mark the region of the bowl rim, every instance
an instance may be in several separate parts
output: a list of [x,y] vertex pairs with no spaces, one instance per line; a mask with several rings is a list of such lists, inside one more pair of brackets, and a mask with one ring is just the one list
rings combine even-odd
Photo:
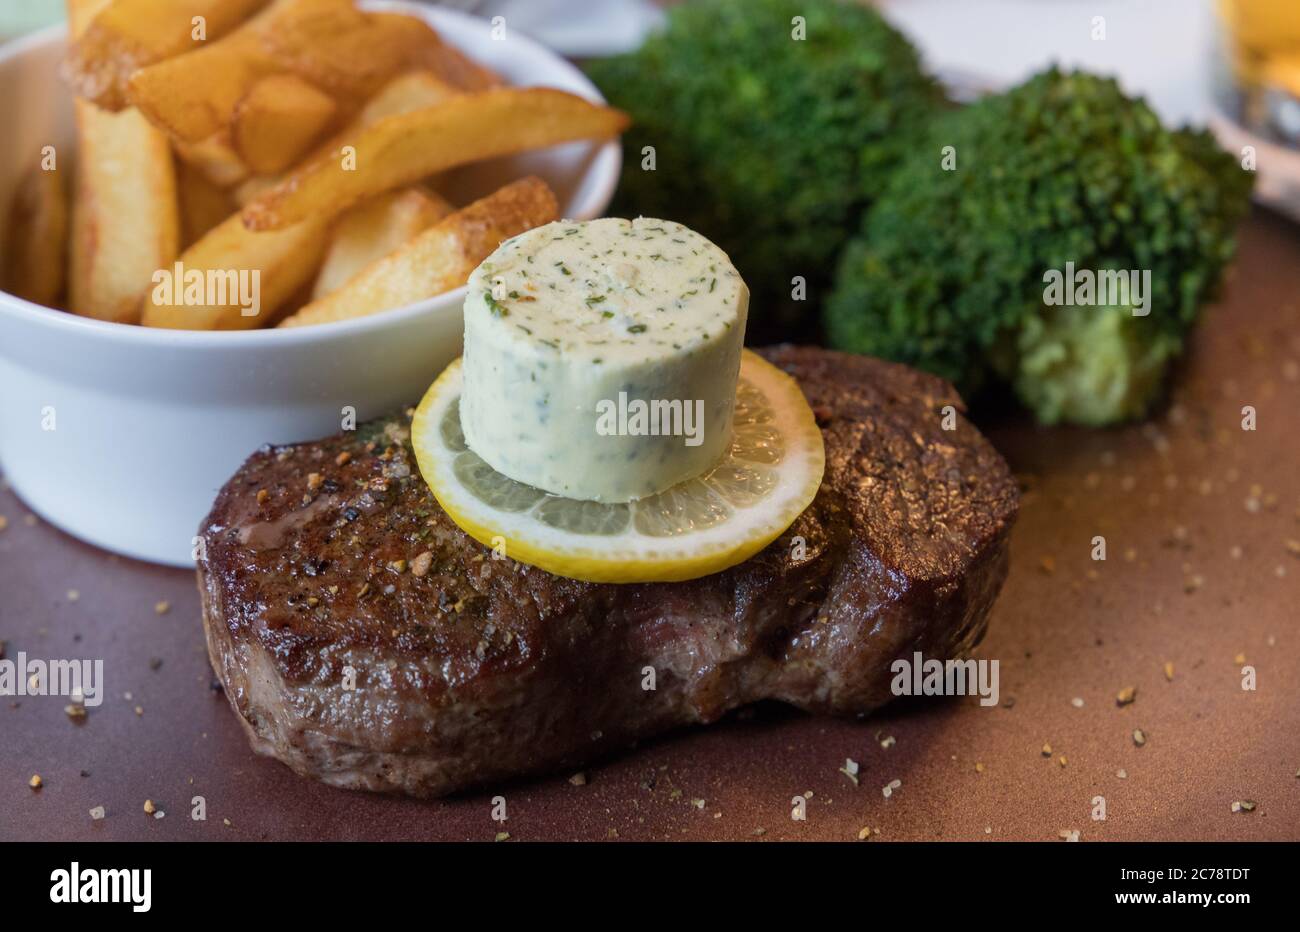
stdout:
[[[46,307],[0,290],[0,325],[8,318],[37,327],[48,327],[60,333],[105,339],[110,343],[150,347],[250,347],[316,344],[354,336],[388,326],[397,327],[423,315],[463,305],[466,285],[401,307],[346,320],[291,328],[272,327],[243,330],[197,330],[160,328],[87,318],[63,309]],[[584,178],[597,180],[589,199],[597,217],[609,206],[622,169],[622,146],[619,138],[607,142],[596,150]],[[363,6],[396,11],[405,10],[438,28],[440,19],[461,21],[461,25],[481,24],[484,29],[491,25],[489,20],[449,8],[392,0],[368,3],[362,0]],[[531,37],[514,30],[511,39],[546,58],[575,79],[587,99],[601,103],[607,102],[595,84],[573,63]],[[0,45],[0,65],[66,38],[66,24],[61,22]]]

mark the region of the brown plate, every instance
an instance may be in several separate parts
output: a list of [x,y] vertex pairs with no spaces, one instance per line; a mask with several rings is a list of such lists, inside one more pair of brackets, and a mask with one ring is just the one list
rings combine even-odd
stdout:
[[[68,718],[62,698],[0,698],[0,839],[491,839],[504,830],[513,839],[855,839],[868,826],[874,839],[1052,839],[1076,829],[1082,839],[1300,839],[1300,240],[1295,228],[1261,212],[1243,230],[1239,261],[1222,303],[1208,310],[1166,408],[1148,423],[1110,431],[1038,428],[1019,418],[988,430],[1020,476],[1026,493],[1012,543],[1013,568],[978,656],[1000,660],[1002,704],[989,710],[970,700],[911,700],[863,722],[824,720],[765,705],[712,726],[671,735],[587,771],[583,786],[562,775],[444,801],[427,803],[331,790],[252,754],[224,698],[211,690],[193,575],[115,558],[35,522],[11,492],[0,490],[0,635],[9,656],[104,658],[107,697],[80,722]],[[1090,559],[1095,535],[1107,537],[1107,561]],[[507,823],[492,821],[494,794],[506,798]],[[1257,410],[1258,430],[1241,430],[1243,405]],[[849,757],[860,764],[857,786],[839,771]],[[790,819],[795,796],[805,797],[806,821]],[[197,796],[206,800],[206,822],[190,818]],[[1245,666],[1256,670],[1257,689],[1242,690]],[[1105,797],[1106,820],[1091,818],[1097,797]],[[1116,695],[1130,686],[1137,698],[1121,708]],[[147,798],[166,814],[161,820],[142,811]],[[1256,802],[1254,811],[1231,811],[1235,800]],[[902,783],[888,799],[881,789],[896,779]]]

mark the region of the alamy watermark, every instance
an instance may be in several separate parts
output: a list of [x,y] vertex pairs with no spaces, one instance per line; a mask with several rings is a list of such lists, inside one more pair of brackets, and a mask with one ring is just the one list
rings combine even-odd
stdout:
[[696,447],[702,445],[704,424],[704,400],[628,399],[627,392],[620,392],[617,400],[603,399],[596,403],[597,416],[596,431],[603,436],[682,436],[687,447]]
[[933,658],[925,659],[920,651],[914,653],[912,659],[900,658],[892,663],[890,669],[895,675],[891,683],[891,692],[896,696],[956,696],[979,695],[981,707],[997,706],[999,699],[999,660],[952,659],[942,660]]
[[15,659],[0,659],[0,696],[60,696],[78,699],[87,707],[97,707],[103,701],[103,660],[29,659],[25,653],[20,651]]
[[51,874],[50,901],[54,903],[113,903],[130,904],[135,913],[149,912],[151,906],[151,869],[111,869],[81,868],[79,862],[73,861],[68,869],[56,869]]
[[1150,314],[1151,270],[1076,269],[1073,262],[1067,262],[1064,270],[1049,269],[1043,273],[1044,288],[1043,303],[1052,306],[1107,306],[1130,307],[1134,317],[1143,317]]
[[151,293],[152,304],[160,306],[240,307],[241,317],[256,317],[260,312],[260,269],[188,269],[178,260],[171,269],[159,269],[153,273],[152,280],[154,287]]

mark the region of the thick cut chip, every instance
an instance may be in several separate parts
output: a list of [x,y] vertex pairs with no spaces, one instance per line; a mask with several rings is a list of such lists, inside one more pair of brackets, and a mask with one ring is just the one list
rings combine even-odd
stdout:
[[231,215],[237,208],[237,204],[229,189],[213,183],[201,168],[181,160],[177,165],[177,181],[182,233],[182,248],[188,248]]
[[69,204],[64,175],[56,169],[47,170],[38,164],[33,166],[19,183],[10,206],[4,243],[1,289],[29,301],[56,308],[62,298],[66,276]]
[[250,177],[249,167],[232,146],[229,132],[224,130],[196,144],[173,140],[173,148],[180,161],[196,168],[213,184],[223,188],[232,188],[243,183]]
[[225,35],[266,4],[266,0],[116,0],[98,13],[71,47],[63,67],[63,74],[77,95],[90,100],[105,109],[116,111],[127,106],[127,80],[136,70],[198,48]]
[[421,188],[409,188],[386,194],[353,208],[338,219],[331,237],[330,244],[313,289],[313,299],[319,299],[337,290],[372,262],[390,254],[428,228],[454,211],[454,207],[439,195]]
[[[155,271],[173,262],[179,248],[180,228],[173,157],[165,135],[152,126],[133,108],[112,114],[82,99],[74,100],[77,153],[69,253],[68,309],[78,314],[103,320],[131,323],[139,322],[140,304]],[[74,38],[82,36],[107,5],[105,0],[68,0],[69,29]]]
[[179,250],[180,230],[174,164],[167,138],[132,108],[111,114],[84,100],[76,100],[77,161],[70,255],[69,309],[80,315],[117,322],[138,323],[140,303],[156,271],[171,264]]
[[308,305],[279,325],[287,327],[331,322],[365,316],[420,301],[463,285],[473,270],[505,239],[558,218],[558,204],[552,191],[539,179],[531,177],[512,183],[441,220],[390,255],[373,262],[335,292]]
[[334,118],[338,109],[334,99],[303,79],[291,74],[267,76],[257,82],[236,106],[230,131],[233,148],[253,172],[260,175],[278,173],[290,167],[318,140]]
[[[197,268],[205,275],[223,273],[237,286],[239,270],[258,271],[260,286],[258,314],[245,314],[246,308],[231,298],[236,293],[228,288],[225,302],[187,304],[174,300],[156,300],[152,291],[145,303],[144,321],[147,325],[186,329],[243,329],[270,325],[287,308],[294,307],[304,290],[309,290],[329,240],[329,224],[332,214],[266,236],[244,230],[238,213],[221,219],[200,239],[188,245],[182,258],[186,269]],[[436,103],[459,91],[427,71],[402,74],[388,82],[350,123],[346,132],[359,132],[376,120]],[[236,192],[236,201],[246,203],[273,185],[273,180],[256,176],[245,181]]]
[[366,13],[355,8],[349,0],[279,0],[221,40],[134,72],[128,83],[129,99],[153,120],[179,139],[195,142],[209,137],[229,126],[239,103],[260,79],[276,74],[296,74],[348,107],[359,107],[394,76],[415,68],[430,71],[452,84],[472,90],[493,85],[497,77],[449,47],[422,19],[399,14]]
[[250,329],[270,324],[292,298],[314,277],[328,238],[329,219],[314,219],[279,231],[256,233],[246,230],[236,212],[183,252],[175,266],[166,268],[160,282],[154,283],[144,301],[142,322],[147,326],[177,329],[212,330]]
[[262,46],[261,33],[275,27],[295,9],[335,10],[340,14],[351,5],[344,0],[276,0],[270,6],[229,34],[204,46],[135,71],[128,80],[128,99],[150,119],[180,141],[198,143],[227,130],[236,105],[258,79],[279,70],[271,55]]
[[430,175],[459,165],[576,140],[613,138],[629,124],[625,114],[563,91],[550,88],[503,88],[455,96],[438,105],[382,119],[356,135],[342,148],[312,161],[245,207],[245,221],[252,230],[276,229],[320,213],[355,204],[366,198],[414,183]]

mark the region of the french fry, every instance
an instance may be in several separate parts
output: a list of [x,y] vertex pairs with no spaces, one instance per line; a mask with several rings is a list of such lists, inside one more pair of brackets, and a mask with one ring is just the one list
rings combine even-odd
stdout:
[[96,15],[71,47],[63,66],[63,75],[78,96],[89,99],[104,109],[116,111],[127,106],[126,88],[128,77],[138,69],[197,48],[204,42],[218,39],[266,4],[266,0],[164,0],[116,0]]
[[[439,103],[462,90],[426,70],[414,70],[391,79],[366,103],[344,131],[317,149],[317,154],[328,152],[343,144],[345,139],[384,117]],[[249,167],[231,145],[226,130],[198,143],[175,142],[175,148],[183,159],[201,166],[210,179],[224,187],[240,185],[250,176]]]
[[[185,250],[180,260],[184,272],[233,274],[237,286],[239,269],[256,270],[259,281],[259,308],[256,315],[247,315],[228,287],[225,301],[211,304],[186,304],[154,299],[166,297],[151,290],[143,301],[143,321],[146,325],[182,329],[247,329],[266,325],[310,288],[329,238],[330,213],[272,234],[249,233],[238,213],[232,214]],[[432,75],[418,71],[391,79],[348,125],[347,133],[360,133],[373,121],[442,100],[455,91]],[[245,203],[273,185],[268,179],[253,177],[242,183],[234,193],[238,203]]]
[[152,120],[180,141],[195,143],[209,138],[227,128],[237,103],[260,78],[282,71],[263,43],[264,34],[303,18],[336,24],[355,23],[361,15],[348,0],[277,0],[226,36],[203,47],[138,70],[130,76],[127,87],[128,99]]
[[[392,78],[352,119],[345,128],[318,147],[312,155],[313,159],[327,156],[378,120],[440,103],[460,91],[426,71],[414,71]],[[274,176],[255,176],[240,183],[236,191],[236,199],[241,206],[250,203],[285,179]]]
[[272,230],[351,205],[381,193],[415,183],[428,175],[471,162],[581,139],[606,139],[618,135],[629,123],[624,113],[553,88],[501,88],[453,97],[436,106],[382,119],[354,136],[351,143],[292,172],[285,180],[247,205],[242,216],[251,230]]
[[0,289],[32,302],[56,308],[62,296],[66,277],[68,222],[68,195],[62,174],[56,169],[46,170],[38,163],[24,176],[14,194],[9,214]]
[[236,203],[240,209],[276,184],[276,179],[272,177],[262,176],[255,176],[248,179],[233,190]]
[[199,167],[180,161],[177,166],[177,181],[182,233],[182,248],[187,249],[209,231],[228,218],[238,205],[230,190],[213,183]]
[[472,270],[505,239],[558,218],[558,204],[552,191],[539,179],[530,176],[510,184],[443,219],[389,255],[372,262],[337,291],[306,306],[279,324],[284,327],[318,324],[371,315],[438,295],[464,284]]
[[229,133],[224,130],[205,140],[195,143],[173,140],[173,147],[180,160],[197,168],[215,185],[229,189],[247,180],[252,172],[232,146]]
[[465,91],[428,70],[413,70],[392,78],[364,105],[358,115],[336,139],[332,141],[326,152],[330,152],[344,144],[349,133],[353,135],[384,118],[411,112],[426,107],[435,106]]
[[438,34],[421,18],[399,13],[364,13],[357,22],[334,24],[316,17],[305,17],[286,27],[266,32],[263,42],[282,68],[345,100],[359,102],[371,96],[397,72],[416,68],[430,71],[449,84],[471,91],[485,89],[500,83],[499,77],[441,40]]
[[414,68],[423,68],[458,81],[474,81],[475,89],[495,77],[483,68],[451,67],[450,61],[469,61],[450,49],[422,19],[398,14],[365,13],[353,7],[350,0],[279,0],[220,41],[136,71],[128,81],[128,96],[150,119],[180,139],[193,142],[209,137],[230,123],[237,105],[259,80],[273,74],[296,74],[348,107],[360,105],[395,75]]
[[[77,147],[77,169],[71,222],[68,308],[79,315],[117,322],[138,322],[141,300],[155,271],[172,262],[178,250],[180,234],[173,158],[166,136],[153,127],[134,108],[111,114],[84,100],[74,100]],[[81,35],[104,5],[103,0],[68,0],[69,26],[74,37]]]
[[372,262],[391,253],[423,231],[453,212],[455,208],[440,196],[420,188],[407,188],[380,196],[353,208],[338,218],[331,236],[331,240],[312,292],[312,299],[319,299],[339,288]]
[[310,282],[317,269],[328,238],[329,220],[316,218],[272,233],[253,233],[245,229],[237,212],[215,227],[182,254],[173,267],[162,269],[142,303],[142,322],[147,326],[177,329],[208,330],[250,329],[269,324],[303,286]]
[[253,173],[261,175],[278,173],[292,166],[321,135],[335,116],[337,109],[334,99],[292,73],[267,76],[257,82],[235,107],[230,132],[233,148]]
[[69,307],[74,313],[103,320],[138,323],[140,302],[155,270],[172,262],[179,248],[180,233],[174,167],[166,136],[155,129],[134,108],[111,114],[84,100],[74,101],[78,151],[71,243]]

